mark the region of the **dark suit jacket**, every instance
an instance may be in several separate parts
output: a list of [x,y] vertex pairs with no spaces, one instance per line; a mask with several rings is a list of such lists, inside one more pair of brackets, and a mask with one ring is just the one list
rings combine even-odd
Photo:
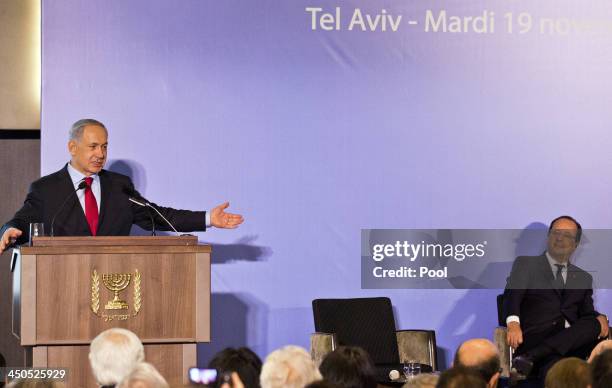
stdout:
[[[29,222],[42,222],[45,226],[45,232],[49,235],[53,216],[57,214],[54,226],[54,236],[87,236],[91,235],[83,209],[76,194],[66,166],[59,171],[41,178],[31,184],[30,189],[23,206],[10,221],[3,225],[0,231],[0,237],[8,227],[14,227],[22,230],[23,234],[17,243],[23,243],[29,241]],[[124,175],[104,170],[99,173],[101,188],[100,210],[97,236],[112,236],[129,235],[132,224],[136,224],[149,231],[152,226],[148,210],[129,201],[126,192],[134,192],[134,188],[130,178]],[[199,211],[178,210],[154,205],[178,230],[184,232],[205,230],[205,212]],[[159,215],[155,215],[155,225],[158,230],[171,230]],[[68,197],[69,198],[64,206],[60,211],[61,203]]]
[[582,318],[593,318],[599,315],[594,309],[592,295],[592,276],[575,265],[569,264],[565,289],[561,290],[555,289],[553,282],[554,276],[550,265],[545,255],[537,256],[524,256],[516,258],[505,292],[505,316],[516,315],[520,317],[522,331],[526,335],[544,330],[555,322],[565,319],[571,324]]

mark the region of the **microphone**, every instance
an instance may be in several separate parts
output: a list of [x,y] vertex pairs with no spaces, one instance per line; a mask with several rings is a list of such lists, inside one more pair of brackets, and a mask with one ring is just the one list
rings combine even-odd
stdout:
[[56,217],[58,216],[63,208],[66,204],[68,200],[72,197],[72,195],[80,190],[85,189],[87,186],[86,181],[85,183],[84,178],[79,184],[77,188],[73,191],[65,198],[57,212],[54,215],[52,219],[50,233],[51,237],[54,237],[54,225]]
[[[165,222],[175,232],[178,237],[180,234],[170,221],[154,206],[147,200],[143,197],[136,191],[133,189],[128,187],[124,187],[124,191],[128,196],[128,200],[142,207],[145,207],[151,209],[157,213]],[[150,214],[152,221],[153,227],[154,231],[154,223],[153,216]]]

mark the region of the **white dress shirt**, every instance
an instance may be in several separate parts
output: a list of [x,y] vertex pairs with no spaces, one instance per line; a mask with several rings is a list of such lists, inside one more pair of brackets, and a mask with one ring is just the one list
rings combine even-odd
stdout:
[[[100,179],[97,174],[90,175],[93,179],[91,186],[92,191],[96,199],[98,209],[98,213],[100,213],[101,197],[101,190]],[[72,181],[75,191],[83,179],[87,176],[76,170],[69,162],[67,168]],[[85,213],[85,189],[76,192],[77,196],[82,207]]]

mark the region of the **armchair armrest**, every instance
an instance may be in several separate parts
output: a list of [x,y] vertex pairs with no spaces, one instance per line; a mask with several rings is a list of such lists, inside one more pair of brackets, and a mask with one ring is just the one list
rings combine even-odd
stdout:
[[435,331],[431,330],[401,330],[396,332],[400,362],[408,360],[412,360],[431,366],[433,371],[437,371],[437,351],[436,346]]
[[326,355],[336,349],[337,345],[337,339],[335,333],[313,333],[310,337],[310,344],[311,356],[317,367],[318,367]]
[[510,372],[513,353],[512,350],[506,341],[507,333],[507,327],[499,327],[495,328],[494,335],[494,342],[498,349],[500,356],[500,363],[502,370],[501,376],[506,378],[510,376]]

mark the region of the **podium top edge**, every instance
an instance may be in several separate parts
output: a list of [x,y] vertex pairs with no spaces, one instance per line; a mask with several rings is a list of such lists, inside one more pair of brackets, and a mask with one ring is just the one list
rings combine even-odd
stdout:
[[31,247],[37,248],[46,247],[92,246],[198,246],[198,236],[94,236],[84,236],[82,237],[74,236],[68,237],[33,237]]

